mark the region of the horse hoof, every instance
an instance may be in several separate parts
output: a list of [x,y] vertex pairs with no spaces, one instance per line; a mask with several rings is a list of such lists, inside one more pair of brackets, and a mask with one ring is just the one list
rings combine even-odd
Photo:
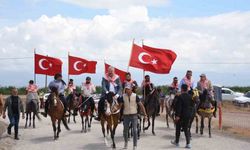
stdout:
[[209,134],[209,138],[212,138],[211,134],[210,136]]
[[155,136],[157,135],[153,132],[152,134]]

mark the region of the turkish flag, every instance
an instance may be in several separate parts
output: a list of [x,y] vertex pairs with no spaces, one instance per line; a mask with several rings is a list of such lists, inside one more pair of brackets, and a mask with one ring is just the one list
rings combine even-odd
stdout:
[[143,69],[143,70],[148,71],[155,73],[163,74],[167,74],[170,72],[172,65],[174,62],[177,56],[173,51],[165,49],[154,48],[144,45],[141,47],[135,44],[133,44],[131,56],[130,60],[129,65],[130,66]]
[[50,57],[37,54],[35,54],[35,74],[43,74],[51,76],[53,76],[58,73],[61,73],[62,71],[62,64],[63,64],[61,60],[57,58]]
[[85,59],[71,56],[69,56],[69,62],[68,66],[69,64],[68,73],[71,75],[78,75],[84,73],[96,73],[96,66],[97,62],[95,61],[89,61]]
[[[114,67],[115,73],[116,74],[120,77],[121,82],[124,82],[126,78],[126,73],[128,73],[119,69],[115,68]],[[105,73],[109,72],[108,71],[108,67],[109,69],[110,65],[105,63]]]

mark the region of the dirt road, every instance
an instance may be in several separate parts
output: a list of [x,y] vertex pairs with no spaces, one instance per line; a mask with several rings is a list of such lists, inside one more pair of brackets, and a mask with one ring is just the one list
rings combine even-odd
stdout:
[[[2,135],[0,149],[10,149],[10,145],[12,145],[12,149],[17,150],[23,150],[27,149],[38,150],[48,149],[59,150],[65,149],[66,150],[70,149],[75,150],[90,150],[94,149],[99,150],[111,149],[109,145],[110,145],[110,138],[108,138],[109,143],[107,147],[102,136],[101,129],[99,122],[93,121],[91,130],[86,133],[81,133],[80,130],[81,127],[79,117],[77,120],[77,124],[71,123],[69,125],[72,131],[66,131],[62,125],[62,131],[59,140],[55,141],[53,139],[53,134],[50,120],[48,117],[47,119],[43,118],[42,122],[38,122],[35,129],[32,128],[24,129],[24,120],[21,120],[20,125],[21,126],[20,133],[20,141],[13,141],[12,138],[5,133]],[[193,135],[192,145],[192,149],[203,150],[240,150],[248,150],[250,146],[250,142],[240,140],[228,137],[220,136],[213,133],[211,140],[208,137],[207,131],[204,136],[197,135]],[[156,136],[153,136],[150,131],[146,131],[146,133],[142,133],[142,136],[138,143],[138,149],[149,150],[174,149],[178,149],[171,145],[170,142],[174,137],[174,129],[172,123],[170,129],[166,128],[165,122],[158,120],[156,122]],[[119,124],[116,134],[116,139],[117,149],[122,149],[124,144],[122,134],[122,124]],[[180,142],[181,150],[185,145],[185,140],[183,134]],[[129,149],[132,149],[132,139],[129,144]],[[7,146],[2,144],[4,141],[8,141]],[[6,118],[5,122],[9,122]]]

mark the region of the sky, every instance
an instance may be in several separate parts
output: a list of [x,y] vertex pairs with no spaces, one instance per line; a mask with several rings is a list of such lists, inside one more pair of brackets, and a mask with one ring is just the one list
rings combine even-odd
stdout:
[[[250,50],[250,1],[246,0],[129,0],[21,0],[0,0],[0,50],[1,54],[0,58],[1,74],[0,86],[15,86],[19,87],[27,85],[28,81],[34,78],[34,68],[33,55],[35,48],[37,53],[60,58],[63,62],[63,75],[65,80],[67,80],[67,55],[78,56],[90,60],[97,60],[97,74],[84,74],[77,76],[71,76],[79,86],[87,76],[91,76],[93,81],[96,85],[100,85],[101,79],[104,73],[104,59],[110,64],[122,70],[126,70],[128,63],[133,39],[135,39],[135,43],[139,45],[144,41],[145,44],[154,47],[164,48],[173,50],[177,54],[177,58],[169,74],[162,75],[145,72],[151,76],[151,80],[157,85],[166,85],[170,84],[173,77],[176,76],[180,79],[185,75],[186,70],[193,69],[193,79],[198,82],[200,73],[205,73],[210,80],[215,84],[227,86],[250,86],[250,62],[249,58]],[[129,69],[134,79],[141,83],[143,75],[142,70],[130,67]],[[36,75],[38,85],[42,88],[45,84],[45,75]],[[54,78],[48,77],[48,82]]]

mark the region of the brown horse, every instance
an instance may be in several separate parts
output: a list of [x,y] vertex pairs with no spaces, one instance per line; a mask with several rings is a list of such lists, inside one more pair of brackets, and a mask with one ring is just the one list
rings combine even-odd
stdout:
[[109,133],[110,130],[112,142],[112,148],[116,148],[116,145],[114,139],[116,129],[118,125],[118,122],[120,118],[120,112],[119,105],[117,101],[118,100],[114,100],[114,94],[113,92],[109,92],[106,96],[106,101],[105,99],[104,107],[105,113],[102,113],[100,116],[103,135],[106,143],[107,144],[106,140],[105,129],[105,123],[107,123],[106,127],[107,133],[108,135]]
[[32,116],[33,120],[33,128],[35,128],[35,117],[37,117],[39,121],[40,120],[41,120],[40,116],[38,114],[38,107],[39,107],[37,103],[35,101],[31,100],[30,102],[26,104],[26,119],[25,128],[27,128],[28,120],[29,117],[29,128],[31,125],[31,115],[33,112],[33,118]]
[[213,114],[215,110],[215,109],[212,104],[211,101],[211,99],[207,90],[203,90],[205,91],[200,96],[200,105],[198,111],[198,113],[201,118],[200,134],[203,135],[204,123],[204,119],[207,118],[208,118],[208,124],[209,134],[209,138],[211,138],[211,125]]
[[86,99],[82,96],[80,96],[80,102],[78,107],[80,116],[81,116],[82,125],[82,129],[81,132],[85,132],[86,134],[87,130],[87,124],[89,129],[90,129],[92,120],[91,109],[89,98]]
[[[51,118],[54,134],[54,140],[58,139],[59,138],[59,134],[61,131],[60,125],[62,120],[64,125],[67,130],[70,130],[67,124],[66,119],[64,115],[64,108],[63,104],[59,98],[59,96],[56,88],[52,88],[51,91],[52,91],[48,98],[49,105],[48,114]],[[56,120],[58,124],[57,129],[56,127]]]
[[75,124],[76,122],[75,117],[77,114],[79,102],[79,97],[80,97],[75,90],[74,90],[72,94],[71,94],[67,97],[68,105],[69,112],[68,123],[70,123],[71,110],[73,110],[73,120]]
[[3,101],[3,97],[1,93],[0,96],[0,117],[2,115],[3,111],[3,106],[4,108]]
[[145,107],[148,118],[147,123],[148,121],[148,125],[149,126],[145,127],[145,121],[143,118],[143,131],[148,130],[148,128],[149,128],[151,124],[150,119],[151,116],[152,118],[152,134],[155,135],[154,128],[155,122],[155,118],[158,111],[159,105],[159,93],[157,89],[155,89],[147,96],[146,97],[144,103],[144,107]]

